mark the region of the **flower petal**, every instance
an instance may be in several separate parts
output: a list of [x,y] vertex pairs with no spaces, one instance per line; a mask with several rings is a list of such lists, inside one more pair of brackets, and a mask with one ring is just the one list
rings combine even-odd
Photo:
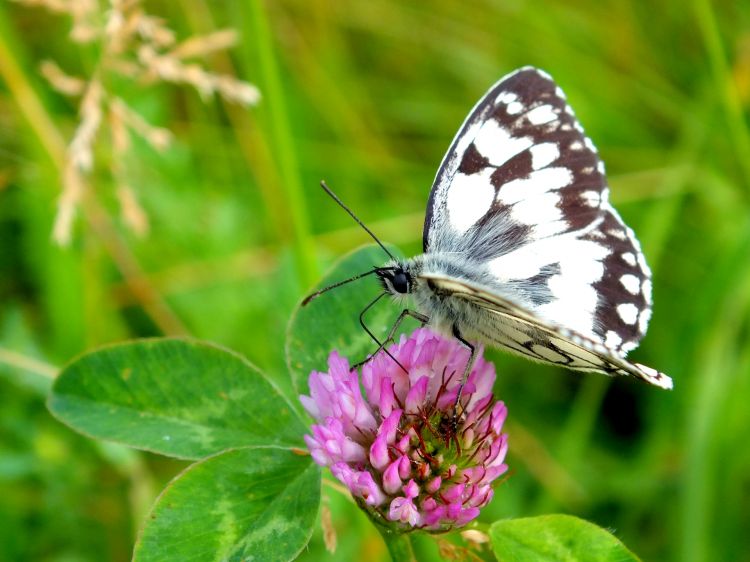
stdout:
[[414,527],[420,524],[422,517],[411,499],[400,497],[395,499],[391,502],[388,517],[392,521],[398,521]]
[[426,376],[421,376],[411,388],[406,396],[405,405],[405,411],[408,413],[417,413],[424,406],[429,378]]
[[400,490],[402,483],[399,473],[399,468],[401,459],[399,458],[390,463],[383,473],[383,489],[389,494],[394,494]]

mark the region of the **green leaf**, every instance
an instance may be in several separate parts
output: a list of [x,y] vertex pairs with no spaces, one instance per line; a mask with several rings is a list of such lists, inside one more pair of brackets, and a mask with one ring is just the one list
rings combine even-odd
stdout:
[[135,548],[134,562],[203,561],[286,561],[294,559],[309,541],[316,520],[320,499],[320,470],[308,456],[301,456],[288,449],[252,447],[227,451],[194,464],[189,467],[162,492],[145,524]]
[[301,438],[307,429],[281,394],[263,374],[239,355],[210,344],[178,339],[156,339],[136,341],[105,347],[83,355],[68,365],[55,381],[47,406],[57,418],[83,434],[126,444],[137,448],[180,458],[198,459],[226,449],[254,445],[305,446]]
[[490,529],[490,535],[494,552],[498,559],[504,562],[635,562],[640,560],[609,532],[589,522],[569,515],[556,514],[528,518],[510,519],[495,522]]
[[[359,324],[359,313],[382,292],[375,275],[336,288],[320,296],[305,306],[298,307],[290,320],[286,346],[287,362],[296,390],[300,392],[307,388],[307,378],[312,370],[327,370],[327,356],[336,349],[353,363],[363,360],[378,347]],[[382,249],[374,244],[359,248],[343,257],[333,266],[316,287],[318,289],[383,265],[387,260]],[[383,298],[365,316],[366,325],[382,340],[397,318],[402,309],[388,298]],[[402,331],[415,325],[409,320],[402,324]],[[397,258],[402,255],[395,247],[387,247]]]

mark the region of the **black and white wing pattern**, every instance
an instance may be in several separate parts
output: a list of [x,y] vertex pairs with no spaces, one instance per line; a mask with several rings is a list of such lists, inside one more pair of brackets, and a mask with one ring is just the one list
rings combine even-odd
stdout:
[[[586,341],[617,367],[645,334],[651,313],[651,274],[635,236],[609,202],[609,191],[603,165],[591,140],[584,133],[562,91],[547,73],[527,66],[501,79],[476,105],[454,139],[438,171],[429,199],[423,237],[425,255],[460,255],[473,275],[467,281],[516,308],[525,323],[537,320],[546,331],[565,341]],[[443,275],[443,271],[424,271],[425,275]]]

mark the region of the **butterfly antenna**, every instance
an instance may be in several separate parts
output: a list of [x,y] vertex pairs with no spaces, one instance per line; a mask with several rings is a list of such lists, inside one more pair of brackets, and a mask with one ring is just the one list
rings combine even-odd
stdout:
[[329,188],[324,179],[320,185],[332,199],[350,215],[369,235],[383,250],[394,262],[397,259],[393,255],[367,226],[356,216],[352,210],[345,205],[333,191]]
[[306,305],[312,300],[322,294],[330,290],[341,286],[364,277],[372,274],[377,273],[378,269],[374,269],[361,274],[359,274],[354,276],[325,287],[307,296],[302,302],[302,306]]

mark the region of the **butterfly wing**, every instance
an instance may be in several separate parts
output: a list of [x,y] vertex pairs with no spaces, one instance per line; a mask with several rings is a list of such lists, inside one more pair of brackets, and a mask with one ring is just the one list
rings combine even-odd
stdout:
[[423,237],[425,253],[460,255],[470,262],[472,271],[482,271],[482,286],[551,325],[564,327],[623,356],[636,346],[645,333],[651,314],[651,276],[637,240],[611,204],[603,165],[591,140],[585,135],[563,93],[547,73],[527,66],[500,80],[475,106],[453,141],[439,169],[429,199]]
[[600,372],[610,375],[630,375],[664,389],[672,389],[672,379],[665,374],[644,365],[627,361],[618,351],[609,348],[601,342],[578,333],[563,326],[555,325],[537,317],[527,311],[520,309],[515,304],[481,288],[455,279],[428,274],[419,276],[424,280],[429,281],[434,290],[475,305],[481,312],[469,326],[461,327],[464,335],[536,361],[553,364],[580,371]]

